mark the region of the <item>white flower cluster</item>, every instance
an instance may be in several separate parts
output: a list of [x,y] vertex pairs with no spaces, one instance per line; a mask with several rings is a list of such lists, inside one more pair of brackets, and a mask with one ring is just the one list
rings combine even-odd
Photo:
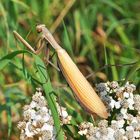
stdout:
[[109,111],[110,111],[110,115],[108,119],[106,120],[101,120],[98,124],[97,126],[93,126],[93,124],[89,122],[85,122],[80,125],[79,130],[80,128],[79,134],[82,135],[86,135],[86,136],[88,140],[140,140],[140,95],[136,94],[133,94],[136,88],[135,85],[131,84],[130,85],[128,81],[124,86],[119,86],[118,82],[114,81],[113,82],[101,83],[97,85],[97,91],[98,91],[101,98],[107,106]]
[[[54,124],[50,109],[48,109],[48,106],[46,100],[44,96],[42,96],[42,92],[40,88],[38,88],[36,92],[32,97],[32,100],[30,104],[29,105],[25,105],[23,109],[23,121],[21,121],[19,122],[17,127],[21,130],[20,139],[21,140],[32,140],[36,139],[43,140],[55,140],[56,134],[57,136],[54,126]],[[68,114],[65,108],[64,107],[60,107],[57,103],[58,114],[59,113],[62,125],[64,124],[68,124],[70,122],[71,118]]]

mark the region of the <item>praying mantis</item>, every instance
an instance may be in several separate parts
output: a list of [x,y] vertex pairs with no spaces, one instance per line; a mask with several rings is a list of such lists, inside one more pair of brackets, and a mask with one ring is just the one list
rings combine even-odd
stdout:
[[[42,33],[42,38],[50,43],[51,45],[54,49],[56,53],[58,58],[59,64],[60,69],[67,82],[73,91],[76,98],[80,103],[82,107],[83,107],[91,114],[96,114],[103,118],[108,118],[108,113],[106,108],[104,104],[96,93],[95,91],[84,76],[83,75],[78,68],[66,51],[58,44],[52,35],[49,31],[44,24],[40,24],[42,25],[37,25],[36,28],[37,32]],[[20,35],[15,31],[14,30],[14,35],[31,51],[35,54],[37,54],[42,50],[43,46],[43,44],[36,52]]]

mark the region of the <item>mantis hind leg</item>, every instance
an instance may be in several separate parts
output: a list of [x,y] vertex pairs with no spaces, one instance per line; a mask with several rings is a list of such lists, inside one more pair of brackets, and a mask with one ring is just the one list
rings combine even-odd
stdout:
[[[53,53],[51,56],[49,55],[50,49],[48,47],[46,47],[45,55],[46,57],[44,58],[44,60],[46,62],[46,66],[48,66],[49,63],[51,66],[53,66],[57,71],[60,71],[60,69],[54,64],[51,61],[52,58],[52,59],[55,53]],[[50,57],[49,57],[50,56]]]

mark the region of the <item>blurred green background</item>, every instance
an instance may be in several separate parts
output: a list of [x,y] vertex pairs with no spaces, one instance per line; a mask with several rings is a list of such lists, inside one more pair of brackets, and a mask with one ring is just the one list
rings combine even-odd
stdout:
[[[38,35],[36,31],[36,24],[45,24],[47,28],[51,30],[55,38],[63,48],[65,48],[82,72],[94,87],[96,83],[115,80],[118,81],[129,81],[134,83],[137,87],[137,92],[140,92],[140,11],[139,13],[140,5],[140,0],[118,0],[116,1],[110,0],[46,0],[0,0],[0,58],[16,50],[26,49],[22,44],[15,40],[13,33],[14,29],[27,41],[34,47],[37,45]],[[11,134],[10,139],[18,139],[19,132],[16,127],[17,123],[20,119],[22,106],[30,101],[31,96],[39,85],[34,79],[36,79],[36,72],[33,65],[33,58],[29,55],[18,55],[7,62],[8,61],[0,61],[0,139],[7,139],[8,133]],[[48,64],[47,68],[50,78],[63,106],[67,107],[70,114],[75,117],[76,124],[87,119],[87,117],[75,100],[61,73]],[[56,55],[52,58],[52,62],[57,66],[57,58]],[[74,112],[74,108],[77,108],[78,114]],[[78,138],[75,128],[75,139]],[[51,55],[55,51],[51,48]],[[45,54],[41,54],[40,57],[43,58]]]

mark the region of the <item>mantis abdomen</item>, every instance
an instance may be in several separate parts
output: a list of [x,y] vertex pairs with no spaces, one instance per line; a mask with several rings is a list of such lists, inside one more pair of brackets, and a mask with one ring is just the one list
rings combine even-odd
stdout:
[[99,97],[95,92],[94,90],[86,79],[75,64],[65,50],[61,48],[61,49],[56,50],[59,60],[59,64],[62,72],[68,83],[75,94],[78,100],[82,105],[82,106],[86,108],[86,110],[93,114],[94,113],[95,113],[101,117],[103,118],[107,118],[108,117],[108,113],[107,113],[105,105],[103,103]]

